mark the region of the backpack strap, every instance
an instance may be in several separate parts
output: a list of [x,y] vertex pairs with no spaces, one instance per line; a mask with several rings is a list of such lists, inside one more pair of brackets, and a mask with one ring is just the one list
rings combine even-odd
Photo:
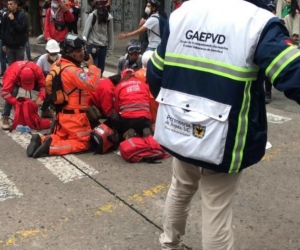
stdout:
[[92,12],[93,16],[92,23],[92,27],[95,25],[97,16],[93,13]]
[[[60,74],[61,77],[61,73],[62,75],[63,70],[71,66],[72,65],[68,65],[62,68],[61,67],[60,65],[60,70],[58,74]],[[74,92],[77,88],[76,86],[75,88],[71,90],[68,94],[66,93],[64,93],[68,96]]]
[[[157,36],[161,38],[161,36],[152,30],[149,30],[152,32]],[[158,19],[159,21],[159,17],[157,16],[151,16]],[[160,26],[160,24],[158,25]],[[158,28],[160,29],[160,27]]]

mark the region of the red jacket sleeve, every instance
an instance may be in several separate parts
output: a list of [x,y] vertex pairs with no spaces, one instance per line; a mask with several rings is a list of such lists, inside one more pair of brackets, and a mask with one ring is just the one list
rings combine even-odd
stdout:
[[74,15],[69,11],[65,11],[67,12],[64,12],[65,21],[68,22],[73,22],[74,18]]
[[97,107],[103,113],[105,117],[109,117],[112,116],[113,112],[114,100],[113,102],[114,96],[114,86],[112,82],[107,78],[101,78],[97,87],[95,91],[91,92],[91,105],[93,105]]
[[16,98],[12,96],[12,94],[14,87],[18,82],[19,81],[17,73],[18,71],[14,65],[11,65],[5,72],[4,74],[3,81],[2,80],[3,85],[1,93],[2,97],[9,103],[13,105],[16,103]]

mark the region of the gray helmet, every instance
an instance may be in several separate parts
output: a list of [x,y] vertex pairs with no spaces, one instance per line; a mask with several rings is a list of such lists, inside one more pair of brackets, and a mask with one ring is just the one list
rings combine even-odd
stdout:
[[74,50],[78,48],[82,48],[83,47],[85,43],[84,39],[80,36],[76,35],[77,34],[68,33],[65,37],[65,39],[63,43],[62,44],[63,49],[66,53],[66,51],[70,51]]
[[136,39],[132,39],[132,40],[129,41],[131,42],[128,42],[126,49],[127,52],[130,53],[135,53],[133,52],[141,53],[141,45],[140,41]]

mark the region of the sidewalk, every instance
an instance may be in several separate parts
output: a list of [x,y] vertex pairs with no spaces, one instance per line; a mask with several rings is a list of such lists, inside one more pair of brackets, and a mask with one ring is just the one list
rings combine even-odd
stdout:
[[[120,40],[118,37],[119,32],[115,32],[114,37],[114,45],[113,54],[109,57],[106,58],[106,66],[112,68],[117,69],[118,59],[126,53],[126,45],[130,40],[134,38],[139,38],[137,37],[132,37]],[[46,53],[45,46],[47,44],[37,44],[37,37],[30,37],[29,40],[31,48],[31,52],[33,53],[33,57],[41,54]],[[81,34],[83,30],[79,30],[79,34]]]

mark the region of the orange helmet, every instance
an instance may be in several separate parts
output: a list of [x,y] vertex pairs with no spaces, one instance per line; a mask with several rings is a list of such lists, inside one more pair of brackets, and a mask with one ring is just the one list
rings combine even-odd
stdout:
[[144,68],[142,68],[140,69],[135,72],[135,77],[139,79],[140,81],[145,82],[146,82],[146,69]]

